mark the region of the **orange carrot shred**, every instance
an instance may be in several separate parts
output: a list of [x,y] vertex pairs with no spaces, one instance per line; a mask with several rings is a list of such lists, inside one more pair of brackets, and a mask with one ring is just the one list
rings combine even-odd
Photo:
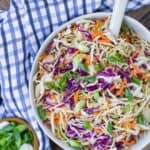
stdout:
[[122,81],[120,89],[116,92],[116,96],[121,96],[119,95],[123,94],[125,87],[127,83],[127,79],[125,78],[123,78],[123,81]]
[[143,80],[150,79],[150,75],[143,75],[142,78]]
[[85,63],[88,65],[90,65],[91,61],[90,60],[90,55],[88,55],[87,54]]
[[43,59],[48,55],[46,53],[42,53],[44,54],[40,55],[38,59],[40,62],[44,60]]
[[127,146],[130,146],[136,143],[136,140],[135,139],[130,141],[127,141],[123,139],[124,140],[120,140]]
[[94,128],[94,131],[98,134],[100,135],[104,132],[99,128]]
[[77,103],[80,90],[77,90],[74,95],[74,102]]

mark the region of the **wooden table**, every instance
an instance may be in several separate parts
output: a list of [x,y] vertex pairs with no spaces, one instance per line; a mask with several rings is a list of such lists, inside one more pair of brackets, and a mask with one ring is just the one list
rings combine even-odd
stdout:
[[[127,12],[127,15],[132,16],[132,17],[137,19],[138,20],[150,30],[150,5],[146,6],[145,6],[139,9]],[[9,4],[9,0],[0,0],[0,8],[4,8],[2,9],[8,8]],[[51,141],[52,150],[61,150],[61,148],[59,148],[56,144]],[[143,149],[144,150],[150,150],[150,144]]]

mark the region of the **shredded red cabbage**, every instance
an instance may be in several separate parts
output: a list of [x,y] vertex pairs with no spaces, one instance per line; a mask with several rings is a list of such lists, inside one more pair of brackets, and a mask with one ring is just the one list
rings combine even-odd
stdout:
[[88,40],[92,40],[92,35],[87,31],[83,29],[79,26],[78,27],[78,31],[82,32],[84,34]]
[[97,75],[102,76],[109,77],[118,75],[112,70],[114,69],[111,68],[106,68],[105,70],[97,73]]
[[69,47],[68,50],[69,53],[71,54],[76,53],[74,52],[78,49],[71,47]]
[[112,144],[112,140],[110,136],[108,135],[104,135],[104,134],[100,136],[99,137],[93,145],[94,150],[100,150],[109,149],[111,144]]
[[99,109],[101,108],[97,107],[93,107],[91,108],[87,108],[84,110],[87,114],[91,115],[92,114]]
[[57,62],[54,67],[54,70],[53,74],[56,75],[59,73],[59,64],[61,63],[61,59],[64,58],[65,54],[63,53],[58,57]]
[[105,90],[106,89],[111,87],[112,85],[112,84],[105,81],[104,79],[100,78],[99,80],[98,78],[98,83],[99,83],[101,88]]
[[96,85],[94,85],[86,87],[86,90],[91,92],[96,90],[100,87],[99,86],[97,83]]
[[117,150],[121,150],[125,147],[124,146],[123,142],[116,142],[115,145],[117,149]]
[[79,73],[80,76],[87,76],[89,74],[83,70],[79,68],[79,70],[78,68],[76,72]]

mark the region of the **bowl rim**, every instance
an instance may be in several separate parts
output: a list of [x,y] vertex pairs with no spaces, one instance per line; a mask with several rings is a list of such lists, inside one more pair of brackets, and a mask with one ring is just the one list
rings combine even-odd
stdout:
[[10,122],[15,122],[19,124],[23,124],[27,126],[28,130],[32,133],[33,137],[33,143],[32,141],[33,150],[38,150],[39,144],[39,142],[35,131],[29,123],[25,120],[19,117],[8,117],[0,119],[0,123],[3,122],[7,121]]
[[[50,42],[57,34],[58,33],[69,25],[72,24],[81,19],[91,18],[92,19],[97,18],[101,18],[106,16],[110,16],[111,14],[112,13],[104,12],[99,12],[95,13],[92,13],[80,16],[73,19],[63,24],[51,33],[50,34],[42,44],[33,62],[32,67],[30,74],[29,81],[29,95],[30,101],[32,108],[32,110],[35,115],[35,117],[38,123],[46,135],[55,143],[60,147],[64,149],[70,150],[74,150],[76,149],[72,148],[67,144],[61,140],[57,138],[53,135],[51,131],[42,121],[39,117],[35,106],[34,97],[34,91],[33,80],[33,76],[37,67],[37,61],[39,56],[43,53]],[[146,39],[150,39],[150,33],[148,29],[143,25],[133,18],[128,16],[125,16],[124,19],[124,21],[127,21],[132,24],[136,24],[137,27],[145,33],[146,33],[147,36]],[[140,147],[142,148],[147,144],[150,142],[150,140],[146,142]],[[133,146],[132,150],[136,149]],[[141,148],[137,149],[135,150],[141,150],[139,149]],[[141,38],[145,38],[144,36]]]

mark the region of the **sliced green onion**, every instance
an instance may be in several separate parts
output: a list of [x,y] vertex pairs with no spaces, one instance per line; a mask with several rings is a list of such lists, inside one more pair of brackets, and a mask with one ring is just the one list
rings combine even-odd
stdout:
[[79,68],[82,70],[86,72],[88,72],[88,66],[85,64],[79,64],[78,67]]
[[49,89],[50,89],[50,90],[54,88],[54,83],[52,82],[44,82],[44,86]]
[[67,82],[66,78],[60,78],[58,82],[56,84],[58,88],[62,91],[64,91],[65,87],[67,86]]
[[137,122],[140,124],[145,125],[145,119],[143,115],[141,114],[137,116]]
[[129,101],[133,101],[134,98],[133,95],[128,88],[125,89],[125,93],[126,99],[127,97]]
[[84,121],[83,124],[83,126],[87,129],[91,130],[92,128],[92,127],[89,121]]
[[57,86],[57,89],[61,89],[59,90],[64,91],[65,87],[66,89],[67,83],[67,79],[69,79],[74,75],[72,73],[68,72],[66,73],[62,76],[60,77],[59,82],[58,80],[55,84],[55,90]]
[[99,64],[94,65],[94,66],[95,71],[99,72],[97,71],[103,71],[104,69],[105,68],[103,63],[101,62],[97,63]]
[[89,48],[85,45],[81,43],[79,43],[78,42],[77,47],[79,50],[80,51],[85,53],[89,52]]
[[82,147],[81,143],[76,140],[68,140],[69,144],[73,147],[78,148],[82,148]]
[[70,72],[68,72],[64,74],[63,77],[64,78],[68,79],[74,76],[74,74]]
[[126,112],[129,112],[130,110],[130,104],[126,104],[128,105],[125,105],[123,109],[125,113]]
[[117,119],[119,117],[117,113],[113,113],[115,114],[112,114],[112,118],[115,119]]
[[99,91],[95,91],[93,94],[94,100],[96,102],[98,102],[99,98],[100,98]]
[[113,132],[112,122],[109,121],[107,125],[107,129],[108,133],[112,134]]
[[80,109],[82,109],[85,105],[85,100],[80,100],[76,105],[74,109],[74,111],[75,113],[80,111]]
[[120,53],[116,53],[115,55],[108,56],[107,59],[110,63],[118,63],[116,62],[121,63],[125,63],[125,59]]
[[74,72],[78,67],[80,63],[81,65],[81,63],[83,59],[84,58],[80,55],[76,55],[73,59],[73,68]]
[[96,81],[96,77],[94,76],[89,75],[89,76],[84,77],[84,80],[89,82],[92,83]]
[[124,22],[121,27],[121,32],[123,32],[127,34],[131,33],[130,32],[130,29],[128,27]]
[[40,118],[40,119],[44,120],[46,116],[46,115],[45,111],[44,111],[42,106],[38,106],[37,109],[38,114]]
[[132,82],[133,82],[138,85],[140,85],[141,82],[140,79],[139,79],[136,77],[132,77]]

